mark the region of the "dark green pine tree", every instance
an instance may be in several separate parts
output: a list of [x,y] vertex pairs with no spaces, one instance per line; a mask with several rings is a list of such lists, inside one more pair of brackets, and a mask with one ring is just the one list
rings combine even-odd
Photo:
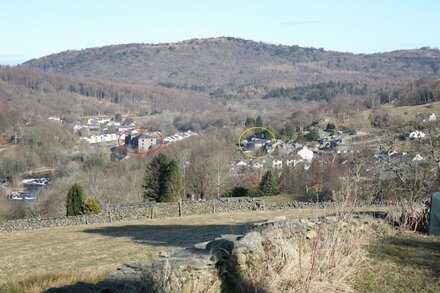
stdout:
[[159,202],[174,202],[180,197],[182,189],[181,178],[180,171],[177,163],[175,160],[171,160],[168,164],[162,175],[162,186],[159,198],[158,199]]
[[83,210],[84,203],[85,201],[82,188],[81,185],[76,183],[70,188],[67,194],[67,202],[66,204],[67,216],[74,216],[82,214]]
[[152,161],[148,165],[144,177],[144,182],[142,187],[144,188],[144,201],[150,200],[148,199],[158,201],[163,188],[164,174],[168,164],[168,159],[166,155],[160,153],[152,159]]
[[262,178],[259,188],[262,195],[267,196],[275,195],[280,193],[279,192],[278,185],[272,171],[268,170]]
[[180,171],[176,161],[175,160],[171,160],[164,154],[161,153],[156,156],[153,159],[148,165],[144,178],[144,182],[143,186],[144,190],[144,200],[153,200],[157,202],[171,202],[177,200],[181,194],[181,182]]
[[255,119],[251,118],[252,117],[247,117],[245,121],[245,127],[253,127],[257,124],[256,123]]
[[263,126],[263,122],[261,117],[260,115],[256,118],[255,122],[255,126],[257,127],[261,127]]

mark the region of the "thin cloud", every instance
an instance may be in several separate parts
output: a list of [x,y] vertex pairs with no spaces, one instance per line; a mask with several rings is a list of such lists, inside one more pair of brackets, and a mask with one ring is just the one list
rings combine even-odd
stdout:
[[296,25],[313,24],[320,24],[324,23],[324,21],[316,20],[313,20],[309,21],[289,21],[281,22],[281,25]]

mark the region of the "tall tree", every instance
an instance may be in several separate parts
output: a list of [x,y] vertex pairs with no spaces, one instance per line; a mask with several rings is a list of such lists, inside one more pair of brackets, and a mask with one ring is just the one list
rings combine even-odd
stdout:
[[179,167],[175,160],[169,160],[167,156],[161,153],[160,153],[148,164],[144,179],[143,189],[144,187],[144,200],[152,199],[158,202],[169,202],[174,201],[181,196],[182,185]]
[[178,159],[178,163],[181,175],[182,195],[186,197],[187,189],[187,168],[189,164],[189,160],[191,153],[189,149],[184,149],[179,152]]
[[256,118],[255,122],[255,126],[257,127],[261,127],[263,126],[263,122],[261,117],[260,115]]
[[178,164],[175,160],[171,160],[167,165],[162,175],[162,182],[163,186],[158,199],[159,202],[172,202],[177,200],[181,196],[182,186],[181,178]]
[[256,123],[255,119],[251,118],[252,117],[247,117],[245,123],[245,127],[252,127],[256,125]]
[[215,154],[212,158],[213,171],[213,175],[215,178],[215,182],[217,194],[217,197],[221,197],[220,196],[222,192],[222,188],[224,187],[230,172],[230,161],[231,157],[229,153],[227,152],[223,152],[220,150],[215,153]]
[[266,196],[275,195],[279,193],[278,185],[272,172],[272,171],[268,170],[265,174],[262,179],[259,187],[261,194]]
[[168,159],[166,155],[160,153],[154,157],[147,167],[144,178],[144,183],[142,187],[144,188],[144,200],[153,199],[151,200],[159,201],[159,198],[163,189],[163,181],[167,178],[164,178],[164,174],[168,163]]
[[122,116],[120,113],[117,113],[115,116],[115,121],[120,122],[122,122],[123,117]]
[[74,216],[82,214],[85,201],[82,188],[80,184],[75,183],[69,190],[67,194],[67,200],[66,204],[67,216]]
[[212,162],[207,155],[209,150],[205,149],[205,153],[201,152],[197,154],[193,153],[191,157],[191,164],[188,171],[188,182],[192,191],[198,195],[203,200],[210,196],[214,185],[212,173]]
[[304,130],[304,128],[312,123],[312,118],[313,118],[311,114],[303,111],[302,110],[298,110],[291,115],[290,120],[290,126],[294,129],[298,129],[301,134]]

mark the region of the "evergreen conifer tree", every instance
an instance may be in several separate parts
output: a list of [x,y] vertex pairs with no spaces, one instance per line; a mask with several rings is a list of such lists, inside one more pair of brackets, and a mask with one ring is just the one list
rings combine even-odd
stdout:
[[175,160],[171,160],[164,171],[163,177],[163,187],[160,195],[158,199],[159,202],[172,202],[177,200],[181,194],[182,187],[181,184],[180,171],[176,161]]
[[174,160],[169,160],[167,156],[161,153],[154,157],[152,161],[148,164],[144,179],[144,200],[151,199],[157,202],[172,202],[179,198],[182,189],[181,184],[180,171],[176,161]]
[[263,126],[263,122],[261,117],[260,115],[256,118],[255,122],[255,126],[257,127],[261,127]]
[[85,201],[82,188],[80,184],[75,183],[69,190],[67,194],[67,200],[66,204],[67,216],[74,216],[82,214]]
[[160,153],[152,159],[152,161],[148,164],[146,172],[145,172],[143,188],[144,188],[144,200],[152,199],[153,200],[158,201],[159,198],[162,191],[163,181],[167,179],[164,176],[165,170],[168,164],[168,159],[166,155]]
[[259,187],[261,194],[266,196],[275,195],[279,193],[278,185],[272,172],[272,171],[268,170],[262,178],[261,182]]

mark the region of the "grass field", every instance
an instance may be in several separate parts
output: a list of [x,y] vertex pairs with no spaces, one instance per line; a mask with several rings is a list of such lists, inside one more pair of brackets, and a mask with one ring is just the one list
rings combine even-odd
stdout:
[[423,104],[425,105],[407,106],[395,107],[391,105],[384,106],[385,109],[390,111],[391,114],[400,116],[400,117],[406,121],[414,120],[417,113],[435,113],[438,117],[440,113],[440,102],[433,102],[435,103]]
[[158,255],[159,251],[171,250],[191,246],[196,243],[210,240],[221,234],[246,232],[256,222],[279,216],[295,218],[325,214],[335,212],[331,210],[305,209],[291,209],[278,211],[232,213],[213,216],[196,216],[155,220],[81,226],[51,228],[2,234],[0,240],[0,292],[39,292],[50,287],[57,287],[81,281],[94,282],[98,281],[104,277],[106,273],[117,268],[121,264],[128,262],[148,260]]
[[280,203],[284,202],[301,201],[306,201],[310,198],[309,197],[308,195],[299,195],[285,194],[282,194],[273,196],[268,196],[258,197],[263,200],[267,203]]
[[404,232],[395,232],[383,236],[368,247],[369,258],[367,267],[360,272],[353,281],[354,286],[357,292],[440,292],[440,237],[428,236],[416,233]]

